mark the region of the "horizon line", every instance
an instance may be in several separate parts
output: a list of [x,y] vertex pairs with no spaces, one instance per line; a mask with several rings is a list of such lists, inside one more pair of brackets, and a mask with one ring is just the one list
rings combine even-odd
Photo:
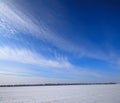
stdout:
[[16,84],[10,85],[12,84],[8,85],[0,85],[0,87],[22,87],[35,86],[62,86],[75,85],[104,85],[115,84],[119,84],[117,83],[112,82],[109,82],[105,83],[50,83],[36,84]]

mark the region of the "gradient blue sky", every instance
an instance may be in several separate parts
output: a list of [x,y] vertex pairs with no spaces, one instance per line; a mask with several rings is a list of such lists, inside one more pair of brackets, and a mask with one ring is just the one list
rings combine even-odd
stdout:
[[19,83],[28,83],[61,82],[120,82],[120,19],[120,0],[57,0],[0,0],[0,84]]

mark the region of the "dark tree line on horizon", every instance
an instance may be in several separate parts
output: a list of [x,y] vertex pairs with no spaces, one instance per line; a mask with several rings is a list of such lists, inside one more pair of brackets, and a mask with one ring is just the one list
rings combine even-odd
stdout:
[[52,83],[38,84],[19,84],[15,85],[17,84],[10,85],[12,84],[8,85],[0,85],[0,87],[18,87],[31,86],[59,86],[72,85],[107,85],[112,84],[116,84],[118,83],[114,83],[110,82],[111,83]]

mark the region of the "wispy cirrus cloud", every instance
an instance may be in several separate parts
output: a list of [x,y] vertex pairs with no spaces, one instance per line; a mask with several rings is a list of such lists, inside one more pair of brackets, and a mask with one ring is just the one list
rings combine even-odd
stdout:
[[6,47],[0,47],[0,59],[3,60],[15,61],[23,63],[32,64],[34,64],[39,65],[43,67],[56,68],[71,68],[72,66],[67,60],[63,60],[63,59],[58,61],[56,60],[51,60],[42,56],[42,55],[32,52],[29,50],[21,48],[17,49],[19,48],[12,48],[8,47],[4,46]]
[[[16,8],[11,4],[13,3],[8,2],[4,2],[4,1],[0,3],[0,18],[1,16],[0,22],[1,30],[4,31],[0,33],[3,36],[7,36],[12,37],[13,33],[15,38],[16,35],[17,37],[17,32],[22,32],[28,35],[32,35],[34,37],[43,41],[49,42],[53,45],[57,47],[66,51],[71,51],[75,50],[80,52],[79,50],[80,48],[76,46],[72,43],[68,41],[63,38],[62,38],[50,29],[49,30],[49,25],[48,25],[42,21],[38,21],[34,17],[30,15],[25,14],[24,11],[21,11],[20,8]],[[34,22],[35,21],[37,21],[37,23],[37,24]],[[14,2],[13,4],[15,5]],[[67,49],[66,47],[67,45]]]
[[[3,36],[11,37],[13,38],[17,37],[17,33],[22,32],[26,34],[27,35],[31,35],[36,38],[50,43],[58,48],[59,48],[65,51],[75,53],[80,56],[93,58],[105,61],[109,63],[115,63],[119,64],[119,62],[118,58],[115,53],[115,52],[110,53],[110,52],[105,53],[101,48],[96,48],[96,46],[88,43],[89,45],[87,46],[83,44],[84,45],[79,45],[79,46],[70,41],[65,39],[60,36],[60,34],[58,35],[50,29],[48,24],[43,22],[42,20],[40,21],[33,17],[33,16],[29,14],[31,13],[27,14],[19,8],[16,8],[14,1],[11,0],[11,2],[5,1],[0,2],[0,35]],[[95,47],[95,50],[94,48],[89,50],[88,47]],[[108,51],[110,51],[109,49]],[[26,10],[27,12],[27,9]]]
[[[35,66],[38,65],[38,69],[41,68],[46,69],[50,68],[48,69],[52,70],[57,73],[67,74],[68,76],[70,75],[74,77],[74,76],[79,77],[81,75],[88,75],[98,77],[99,77],[101,76],[97,73],[93,71],[86,70],[85,68],[78,67],[69,62],[65,57],[65,59],[63,58],[58,57],[58,60],[57,58],[55,59],[50,59],[45,57],[41,55],[31,51],[26,49],[20,48],[13,48],[15,49],[5,46],[4,47],[0,47],[0,60],[12,61],[15,62],[22,63],[30,65],[31,64]],[[28,70],[25,71],[27,76],[27,74],[32,74],[32,73],[28,71],[32,71],[28,69]],[[19,72],[16,72],[17,69],[13,69],[12,73],[14,73],[14,72],[18,74],[19,74]],[[23,73],[25,69],[21,69],[20,73],[21,73],[22,74]],[[3,70],[7,71],[5,70],[6,69],[3,69],[1,70],[5,73]],[[9,69],[8,68],[7,72],[8,74],[9,70],[8,72]]]

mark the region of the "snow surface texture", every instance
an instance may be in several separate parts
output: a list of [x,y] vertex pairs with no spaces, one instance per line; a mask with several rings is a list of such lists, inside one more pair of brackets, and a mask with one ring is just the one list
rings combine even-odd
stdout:
[[120,103],[120,85],[118,84],[114,85],[86,85],[62,86],[48,86],[30,87],[1,87],[0,90],[0,103]]

